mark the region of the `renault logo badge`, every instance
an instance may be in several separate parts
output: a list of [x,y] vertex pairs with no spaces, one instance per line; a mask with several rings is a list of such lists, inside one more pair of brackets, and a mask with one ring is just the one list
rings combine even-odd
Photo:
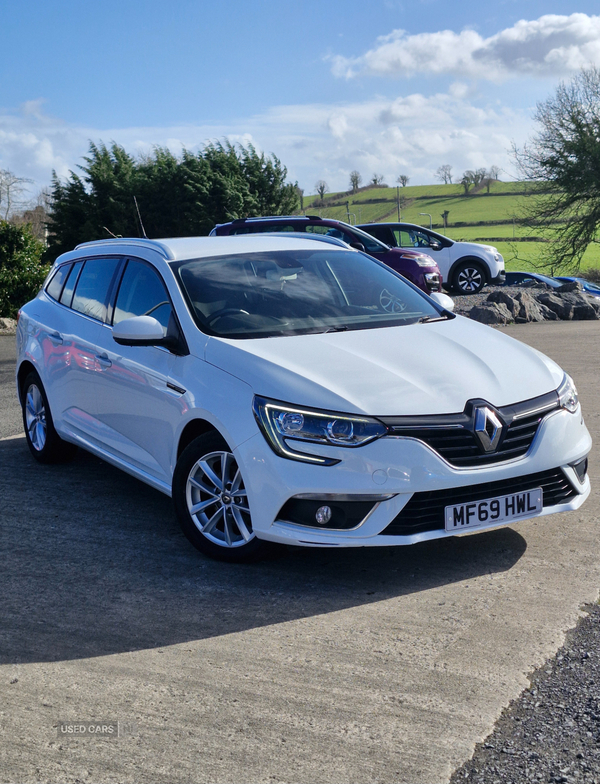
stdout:
[[502,434],[502,423],[496,413],[487,406],[475,408],[475,414],[474,431],[484,451],[488,453],[495,451],[497,447]]

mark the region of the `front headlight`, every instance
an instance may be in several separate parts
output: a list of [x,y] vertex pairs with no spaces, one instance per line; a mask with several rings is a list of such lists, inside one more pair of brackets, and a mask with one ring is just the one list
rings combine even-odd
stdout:
[[571,377],[565,374],[562,382],[557,391],[560,407],[563,408],[572,413],[576,413],[578,406],[578,394],[574,383]]
[[322,465],[333,465],[340,462],[340,459],[329,458],[308,454],[295,449],[303,442],[346,447],[360,447],[388,433],[386,426],[374,419],[312,409],[307,409],[255,396],[253,404],[253,410],[259,426],[269,445],[277,455],[291,459]]
[[418,266],[423,267],[431,267],[435,266],[436,262],[429,257],[424,255],[419,257],[412,257],[415,262],[416,262]]

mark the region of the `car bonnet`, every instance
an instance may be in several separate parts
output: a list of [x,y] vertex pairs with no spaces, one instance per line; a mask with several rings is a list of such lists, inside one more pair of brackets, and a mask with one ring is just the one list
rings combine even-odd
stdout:
[[206,360],[249,384],[256,394],[296,404],[339,411],[376,415],[411,415],[453,413],[461,412],[469,399],[481,398],[495,406],[505,406],[543,394],[557,388],[564,374],[556,364],[542,354],[496,330],[459,316],[451,320],[395,327],[309,335],[240,340],[211,337],[206,344]]

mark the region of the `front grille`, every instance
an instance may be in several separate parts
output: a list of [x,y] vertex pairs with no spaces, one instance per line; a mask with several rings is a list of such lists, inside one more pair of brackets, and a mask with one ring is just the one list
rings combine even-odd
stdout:
[[436,491],[416,492],[403,509],[381,534],[401,536],[444,529],[444,510],[446,506],[462,504],[515,493],[519,493],[541,487],[543,491],[543,508],[565,503],[578,494],[561,469],[557,468],[552,470],[510,479]]
[[474,400],[468,402],[463,413],[438,416],[396,417],[379,417],[388,427],[391,435],[396,436],[415,438],[427,444],[449,463],[457,467],[474,467],[487,465],[521,457],[527,454],[543,418],[559,405],[555,391],[537,398],[494,410],[503,423],[503,432],[497,447],[493,452],[486,452],[474,432],[474,410],[477,405],[484,405],[492,409],[485,401]]

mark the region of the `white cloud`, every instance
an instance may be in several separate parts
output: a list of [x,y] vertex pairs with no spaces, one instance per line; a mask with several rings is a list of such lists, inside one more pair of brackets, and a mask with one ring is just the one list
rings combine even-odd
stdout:
[[88,151],[89,141],[122,144],[131,154],[150,153],[155,145],[167,147],[177,154],[184,148],[197,150],[210,140],[229,139],[232,143],[253,144],[257,150],[276,154],[288,168],[289,178],[311,193],[317,179],[326,179],[331,189],[340,190],[347,188],[350,170],[358,169],[366,180],[375,172],[382,172],[392,185],[399,173],[407,173],[414,184],[433,182],[433,174],[439,165],[450,163],[456,172],[496,164],[507,170],[511,163],[507,151],[512,139],[522,143],[531,128],[528,116],[496,104],[480,106],[472,102],[464,85],[451,86],[449,92],[426,96],[417,93],[392,99],[376,97],[366,101],[340,105],[322,104],[288,105],[274,107],[264,114],[242,118],[228,125],[114,128],[77,127],[42,113],[38,105],[33,112],[24,107],[18,112],[0,112],[0,168],[9,168],[18,175],[34,179],[38,188],[49,184],[52,168],[63,178],[80,163]]
[[459,33],[449,30],[411,35],[400,29],[378,39],[375,47],[359,57],[346,58],[339,55],[330,57],[334,76],[350,79],[360,74],[380,76],[410,76],[417,73],[434,75],[445,74],[500,82],[508,78],[518,76],[565,76],[582,67],[594,63],[600,63],[600,16],[589,16],[583,13],[574,13],[569,16],[559,15],[545,15],[534,21],[521,20],[514,25],[486,39],[474,30],[466,29]]

